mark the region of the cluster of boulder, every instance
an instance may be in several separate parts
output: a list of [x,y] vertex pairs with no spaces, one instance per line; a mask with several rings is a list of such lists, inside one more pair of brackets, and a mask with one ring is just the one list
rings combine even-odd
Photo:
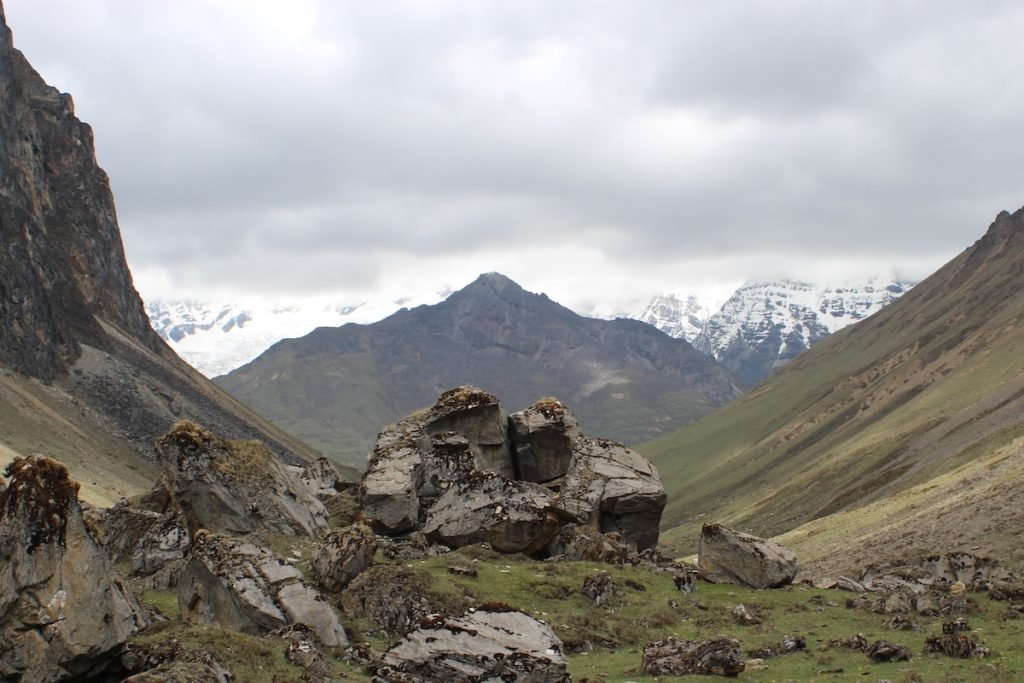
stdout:
[[406,418],[380,433],[360,489],[361,509],[377,533],[391,535],[421,532],[431,541],[455,548],[483,542],[504,553],[557,554],[559,530],[568,525],[588,526],[604,534],[615,533],[621,541],[639,551],[656,546],[660,519],[667,497],[656,470],[645,458],[616,442],[584,436],[570,410],[557,399],[545,399],[507,417],[495,397],[474,387],[462,386],[442,394],[433,407]]
[[[481,543],[496,552],[582,557],[617,562],[652,552],[666,495],[656,472],[646,460],[618,443],[584,437],[567,406],[551,398],[506,418],[493,395],[468,386],[443,393],[435,405],[383,431],[358,493],[365,521],[329,533],[328,517],[340,497],[355,495],[326,459],[303,467],[285,465],[259,442],[232,442],[189,422],[179,422],[155,443],[161,477],[149,493],[96,511],[78,501],[78,487],[61,464],[41,456],[15,460],[0,493],[0,679],[33,676],[33,680],[136,674],[133,680],[228,679],[211,657],[192,652],[143,653],[126,645],[129,636],[164,616],[138,604],[113,565],[127,572],[135,588],[175,592],[181,619],[256,635],[279,634],[295,657],[313,662],[319,649],[358,656],[336,608],[356,605],[403,639],[376,661],[380,680],[433,680],[467,673],[504,680],[568,681],[561,643],[548,626],[509,606],[447,605],[442,610],[426,591],[406,602],[395,597],[411,590],[399,575],[390,584],[376,575],[360,580],[379,548],[388,557],[414,556]],[[293,557],[280,557],[269,548],[274,537],[319,540],[304,576]],[[382,565],[374,569],[402,571],[401,566]]]

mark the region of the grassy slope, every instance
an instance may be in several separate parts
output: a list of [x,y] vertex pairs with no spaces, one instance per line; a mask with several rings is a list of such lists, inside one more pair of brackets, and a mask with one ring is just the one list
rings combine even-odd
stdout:
[[[1024,674],[1024,656],[1018,646],[1024,631],[1024,621],[1008,619],[1006,603],[993,602],[983,594],[973,595],[979,609],[967,615],[977,637],[994,652],[991,659],[956,660],[922,653],[925,636],[941,634],[942,617],[914,617],[923,630],[897,633],[883,626],[887,616],[845,608],[846,592],[824,591],[801,585],[781,590],[752,590],[735,586],[700,583],[697,593],[683,594],[675,589],[671,576],[631,567],[579,562],[539,562],[519,556],[499,556],[475,547],[424,560],[404,561],[433,593],[449,597],[451,604],[502,601],[547,622],[566,644],[591,641],[594,651],[569,655],[569,669],[574,681],[655,681],[640,675],[642,645],[667,636],[692,639],[724,637],[737,638],[745,652],[779,642],[784,635],[805,636],[809,650],[766,660],[764,669],[748,669],[741,678],[752,681],[885,679],[942,681],[1017,680]],[[154,644],[173,636],[188,647],[209,652],[244,680],[298,681],[299,673],[281,660],[281,645],[207,626],[190,626],[173,621],[135,639],[138,644]],[[862,632],[869,642],[883,638],[909,647],[913,661],[874,665],[861,653],[829,645],[829,640]],[[608,604],[595,605],[580,593],[584,577],[598,571],[607,571],[621,590]],[[767,615],[763,625],[737,626],[729,614],[738,603],[753,607]],[[171,594],[149,594],[143,600],[175,618],[176,600]],[[371,626],[360,615],[343,615],[344,623],[358,633],[369,631]],[[369,674],[350,665],[334,664],[351,680],[370,680]],[[477,578],[453,576],[447,570],[451,565],[472,566],[480,573]],[[369,640],[378,652],[386,649],[395,641],[379,637]],[[294,541],[307,557],[309,541]],[[843,674],[822,673],[840,668]]]
[[680,553],[691,550],[699,525],[707,516],[766,535],[778,534],[820,517],[879,501],[948,474],[958,467],[999,450],[1024,432],[1024,354],[1017,325],[1024,311],[1024,212],[1000,217],[984,238],[898,301],[876,315],[829,338],[749,394],[698,423],[638,448],[657,464],[670,495],[664,525],[677,528],[665,535],[668,544]]

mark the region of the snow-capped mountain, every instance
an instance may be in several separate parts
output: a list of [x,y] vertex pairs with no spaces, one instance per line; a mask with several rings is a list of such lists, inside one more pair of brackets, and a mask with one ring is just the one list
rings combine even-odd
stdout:
[[222,375],[249,362],[280,340],[304,336],[318,327],[335,327],[350,323],[371,323],[382,319],[402,308],[436,303],[446,298],[450,290],[392,300],[345,303],[321,299],[312,299],[290,302],[220,302],[189,300],[181,301],[153,300],[145,305],[153,328],[186,361],[209,378]]
[[655,296],[639,315],[630,316],[652,325],[675,338],[682,338],[692,343],[702,332],[707,321],[712,316],[712,312],[692,294],[684,298],[671,294]]
[[718,312],[701,320],[700,305],[693,297],[663,296],[655,297],[644,311],[635,317],[656,326],[671,335],[687,339],[699,350],[712,356],[751,386],[761,381],[775,369],[829,335],[846,326],[871,315],[909,290],[915,283],[875,277],[861,282],[824,285],[786,279],[747,282],[728,299]]

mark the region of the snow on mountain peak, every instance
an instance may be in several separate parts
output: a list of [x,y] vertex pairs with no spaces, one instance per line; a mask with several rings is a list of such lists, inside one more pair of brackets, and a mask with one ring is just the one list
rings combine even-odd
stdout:
[[439,292],[379,301],[368,300],[357,303],[340,303],[335,300],[316,298],[299,301],[249,302],[218,302],[194,300],[171,301],[157,300],[147,302],[146,310],[154,329],[185,360],[209,378],[222,375],[251,361],[281,339],[304,336],[318,327],[339,326],[349,323],[369,323],[378,321],[404,307],[436,303],[447,297],[451,289]]

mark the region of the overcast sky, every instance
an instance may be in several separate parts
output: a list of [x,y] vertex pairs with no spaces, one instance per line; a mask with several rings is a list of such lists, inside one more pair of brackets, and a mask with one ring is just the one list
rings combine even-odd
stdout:
[[820,2],[471,1],[5,0],[7,18],[17,45],[50,83],[73,95],[79,117],[94,126],[99,161],[111,177],[129,261],[143,297],[328,294],[357,298],[368,292],[424,290],[463,285],[480,272],[495,270],[582,311],[663,291],[726,292],[744,280],[780,272],[807,279],[877,273],[921,278],[979,238],[998,211],[1024,205],[1024,4],[1013,2],[878,1]]

